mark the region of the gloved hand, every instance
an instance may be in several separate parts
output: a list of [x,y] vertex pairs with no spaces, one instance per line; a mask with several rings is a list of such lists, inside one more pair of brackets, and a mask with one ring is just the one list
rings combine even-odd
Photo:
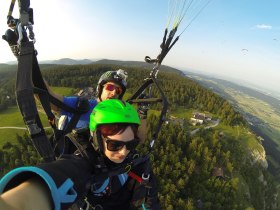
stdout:
[[17,57],[19,56],[19,48],[17,44],[18,38],[18,34],[14,31],[10,29],[8,29],[5,34],[5,35],[2,36],[2,40],[3,39],[8,42],[9,45],[14,55]]
[[[146,102],[142,102],[144,103],[140,103],[138,104],[138,108],[137,110],[141,119],[146,119],[147,117],[148,110],[150,109],[150,104]],[[146,94],[142,93],[139,97],[139,99],[145,99],[149,97]]]

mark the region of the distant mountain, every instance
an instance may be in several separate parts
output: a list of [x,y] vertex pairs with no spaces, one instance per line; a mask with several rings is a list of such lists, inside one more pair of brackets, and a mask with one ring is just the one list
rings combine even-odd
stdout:
[[40,64],[49,64],[66,65],[77,65],[81,64],[82,65],[89,64],[94,62],[93,60],[87,59],[78,60],[67,58],[61,58],[63,59],[55,60],[51,60],[39,61]]
[[[102,59],[99,60],[95,59],[83,59],[79,60],[68,58],[61,58],[63,59],[53,60],[47,60],[39,61],[40,66],[43,66],[44,64],[53,65],[78,65],[97,64],[106,64],[119,66],[136,67],[147,69],[151,70],[154,66],[145,62],[139,61],[122,61],[118,60]],[[183,72],[175,68],[164,65],[160,66],[160,70],[171,72],[174,72],[180,75],[184,75]],[[5,68],[14,65],[18,64],[17,63],[16,61],[12,61],[5,64],[0,64],[0,72],[2,68],[3,69],[7,69]]]
[[[95,64],[106,64],[115,65],[131,67],[136,67],[151,70],[153,67],[153,65],[142,61],[126,61],[114,60],[102,59],[97,61],[96,60]],[[160,67],[160,71],[161,70],[169,72],[174,72],[180,75],[184,75],[183,72],[175,68],[169,66],[163,65]]]
[[0,63],[0,73],[14,71],[17,69],[16,65],[12,65]]

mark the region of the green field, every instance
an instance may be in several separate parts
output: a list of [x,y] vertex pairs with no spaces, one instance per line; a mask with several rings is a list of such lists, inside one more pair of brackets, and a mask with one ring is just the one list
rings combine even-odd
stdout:
[[280,153],[280,117],[279,110],[275,110],[272,106],[261,100],[250,96],[239,91],[236,91],[232,89],[229,88],[225,91],[232,96],[238,103],[239,108],[245,113],[248,113],[260,119],[263,122],[255,122],[253,118],[251,119],[247,119],[250,121],[259,128],[262,132],[268,136],[278,145],[277,148]]
[[177,107],[176,110],[171,111],[171,115],[178,118],[184,119],[189,121],[195,111],[196,110],[191,109],[187,109],[183,107]]
[[[23,119],[21,115],[17,106],[9,107],[9,108],[3,112],[0,112],[1,119],[0,122],[0,127],[19,127],[17,128],[6,128],[0,129],[0,148],[8,141],[12,143],[16,142],[16,135],[21,135],[26,132],[28,131],[23,129],[26,128],[26,127],[23,121]],[[49,127],[49,125],[45,114],[39,113],[41,119],[44,126],[45,127]]]
[[[23,121],[23,119],[17,106],[13,106],[2,112],[0,112],[0,127],[20,127],[18,128],[8,128],[0,129],[0,149],[7,142],[15,143],[16,141],[16,135],[21,135],[26,132],[28,131],[22,129],[26,128],[26,127]],[[63,95],[73,95],[73,93],[77,92],[76,90],[72,88],[58,87],[52,87],[51,89],[55,92],[60,94]],[[49,124],[47,118],[45,114],[39,112],[40,118],[42,122],[44,127],[49,127]]]
[[236,91],[232,89],[227,89],[226,92],[232,96],[238,103],[238,105],[244,112],[252,114],[252,115],[257,117],[263,121],[265,125],[266,125],[273,128],[277,133],[278,131],[278,137],[280,133],[280,117],[279,110],[275,110],[272,106],[261,100],[247,95],[239,91]]
[[78,89],[65,87],[51,87],[51,90],[54,92],[64,96],[68,96],[73,95],[79,91]]

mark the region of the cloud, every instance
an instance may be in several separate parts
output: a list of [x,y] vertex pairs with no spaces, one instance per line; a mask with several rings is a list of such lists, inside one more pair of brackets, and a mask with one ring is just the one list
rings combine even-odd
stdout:
[[259,24],[255,26],[255,28],[260,29],[268,30],[272,29],[272,26],[270,25],[263,24]]

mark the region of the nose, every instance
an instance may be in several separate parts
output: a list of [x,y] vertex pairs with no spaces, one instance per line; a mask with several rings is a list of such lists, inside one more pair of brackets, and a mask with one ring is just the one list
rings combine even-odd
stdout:
[[109,96],[110,98],[113,97],[117,96],[116,90],[115,89],[109,92]]

